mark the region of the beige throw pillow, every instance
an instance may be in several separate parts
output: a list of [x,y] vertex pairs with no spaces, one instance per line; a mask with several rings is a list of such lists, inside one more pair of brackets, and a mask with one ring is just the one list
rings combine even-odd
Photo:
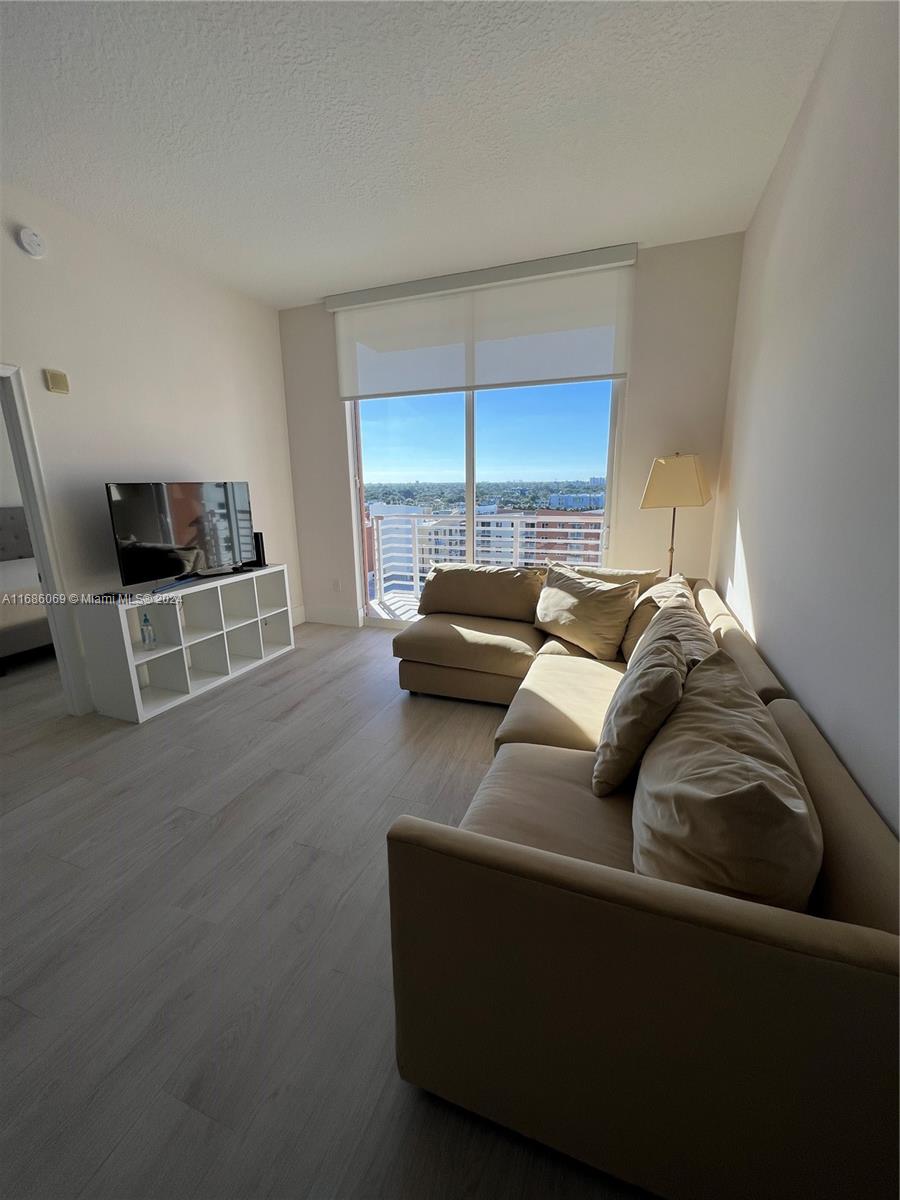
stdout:
[[638,582],[639,588],[639,597],[645,593],[653,586],[659,582],[659,572],[657,568],[633,570],[621,568],[608,568],[579,565],[573,569],[585,577],[596,579],[606,583],[618,584],[634,580]]
[[676,636],[682,645],[688,670],[692,670],[695,666],[717,650],[718,646],[714,636],[701,615],[695,608],[686,604],[681,598],[676,597],[664,602],[662,606],[654,611],[647,627],[632,650],[632,657],[649,637],[670,634]]
[[638,582],[631,581],[617,586],[586,578],[574,570],[560,564],[552,564],[548,569],[546,581],[538,599],[535,623],[536,627],[579,646],[603,661],[617,658],[621,641],[638,592]]
[[592,785],[595,795],[603,797],[621,786],[638,764],[645,750],[680,700],[687,671],[683,650],[677,637],[668,634],[645,641],[633,656],[612,698],[605,717],[593,770]]
[[804,910],[823,861],[821,828],[800,773],[779,728],[727,653],[718,650],[688,673],[681,701],[643,756],[633,805],[634,865],[636,873],[789,909]]
[[646,590],[641,590],[622,642],[622,650],[625,660],[629,661],[640,637],[647,628],[656,612],[667,602],[680,602],[689,607],[696,607],[692,591],[683,575],[677,574],[653,584]]

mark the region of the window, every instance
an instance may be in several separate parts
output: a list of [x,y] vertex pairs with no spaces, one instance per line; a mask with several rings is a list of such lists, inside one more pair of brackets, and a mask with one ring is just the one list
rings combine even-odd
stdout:
[[361,400],[357,402],[364,560],[370,614],[403,618],[413,616],[422,585],[433,561],[473,561],[503,565],[542,565],[549,561],[601,565],[607,543],[615,385],[609,380],[584,381],[439,394]]
[[475,561],[505,565],[543,565],[549,560],[600,565],[603,554],[613,384],[609,381],[591,381],[475,392]]

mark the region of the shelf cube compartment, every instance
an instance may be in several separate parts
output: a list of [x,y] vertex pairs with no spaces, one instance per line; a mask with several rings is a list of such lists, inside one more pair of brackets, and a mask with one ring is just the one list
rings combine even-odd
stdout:
[[261,629],[264,655],[268,656],[292,644],[290,614],[286,608],[272,616],[265,616],[261,618]]
[[[130,607],[125,610],[129,636],[132,646],[134,661],[138,663],[180,647],[182,643],[177,604],[161,600],[143,605]],[[148,618],[155,639],[149,646],[142,641],[142,630],[145,614]]]
[[225,635],[222,633],[190,644],[185,650],[191,693],[204,690],[228,676],[229,669]]
[[283,570],[255,576],[256,589],[260,616],[267,616],[281,611],[287,608],[288,602],[285,577]]
[[207,588],[193,592],[187,592],[180,597],[181,623],[185,645],[211,634],[223,630],[223,617],[218,588]]
[[251,623],[242,624],[235,628],[229,630],[226,635],[230,665],[232,674],[236,673],[259,662],[263,655],[263,649],[258,620]]
[[180,648],[157,656],[144,663],[135,665],[140,692],[140,698],[144,716],[148,717],[180,700],[190,692],[187,668],[184,651]]
[[220,588],[225,629],[229,630],[250,620],[256,619],[258,615],[254,582],[252,577],[226,582]]

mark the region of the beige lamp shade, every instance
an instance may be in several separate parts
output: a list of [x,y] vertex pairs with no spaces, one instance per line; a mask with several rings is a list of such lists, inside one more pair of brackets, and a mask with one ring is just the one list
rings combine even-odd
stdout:
[[699,456],[692,454],[677,454],[658,458],[653,461],[640,505],[640,509],[661,508],[671,508],[705,505],[711,497]]

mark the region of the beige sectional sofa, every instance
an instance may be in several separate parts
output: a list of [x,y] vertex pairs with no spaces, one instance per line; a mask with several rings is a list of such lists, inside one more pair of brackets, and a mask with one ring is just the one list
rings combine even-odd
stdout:
[[693,580],[695,601],[719,641],[764,701],[795,757],[822,825],[825,860],[807,912],[794,912],[635,874],[632,864],[632,793],[627,789],[600,800],[590,790],[594,754],[605,712],[626,664],[599,661],[559,639],[546,639],[526,622],[496,616],[430,613],[395,638],[402,687],[511,705],[496,735],[496,757],[458,829],[403,816],[388,834],[398,1066],[406,1081],[672,1200],[886,1200],[897,1196],[898,843],[804,711],[786,692],[709,582]]

